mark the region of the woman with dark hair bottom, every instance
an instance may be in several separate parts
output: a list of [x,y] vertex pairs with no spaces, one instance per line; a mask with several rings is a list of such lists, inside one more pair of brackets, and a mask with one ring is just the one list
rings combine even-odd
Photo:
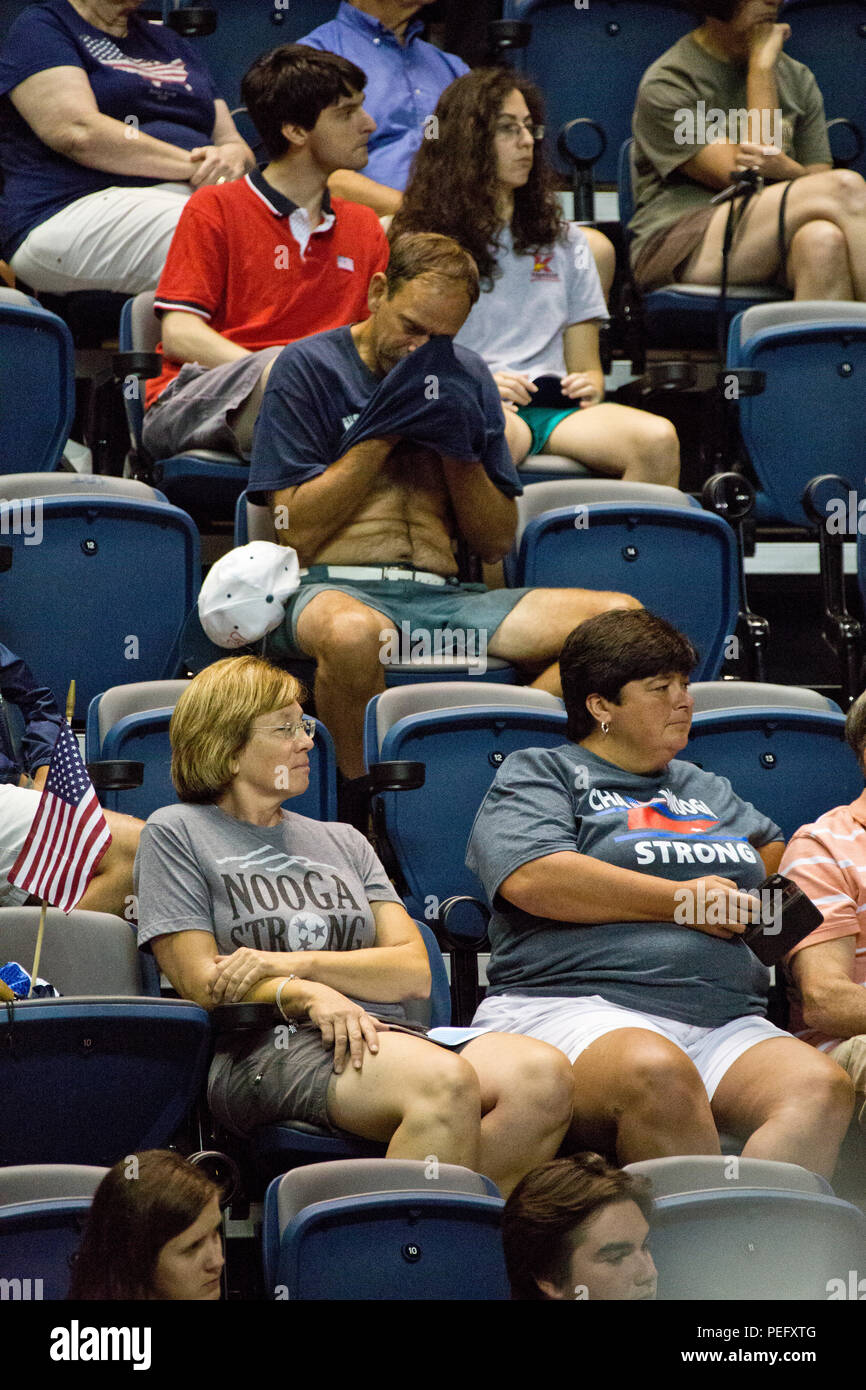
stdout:
[[73,1270],[68,1299],[78,1301],[132,1300],[215,1301],[221,1297],[221,1273],[224,1263],[218,1186],[201,1170],[173,1151],[151,1150],[127,1156],[111,1167],[95,1193],[81,1245],[73,1260]]
[[751,894],[779,865],[784,843],[779,827],[736,794],[727,780],[677,757],[688,742],[693,702],[688,681],[698,656],[687,638],[646,609],[590,618],[568,636],[560,660],[569,741],[557,748],[516,751],[505,760],[476,818],[466,858],[493,906],[488,996],[476,1012],[475,1025],[524,1034],[558,1045],[573,1064],[575,1113],[572,1144],[615,1155],[622,1164],[652,1157],[720,1153],[719,1128],[744,1140],[743,1155],[794,1162],[830,1177],[853,1109],[853,1084],[837,1064],[766,1019],[769,971],[741,938],[746,925],[764,921],[762,901]]
[[[478,69],[454,81],[441,96],[435,112],[437,138],[422,142],[403,201],[390,229],[393,238],[406,231],[443,233],[456,239],[478,263],[483,292],[454,341],[482,356],[496,379],[505,414],[507,442],[517,465],[531,453],[564,455],[603,475],[676,486],[679,475],[679,447],[676,431],[668,419],[604,400],[604,379],[599,354],[599,323],[607,318],[605,298],[585,229],[563,220],[540,144],[545,129],[541,92],[523,76],[509,69]],[[539,378],[547,389],[539,396]]]

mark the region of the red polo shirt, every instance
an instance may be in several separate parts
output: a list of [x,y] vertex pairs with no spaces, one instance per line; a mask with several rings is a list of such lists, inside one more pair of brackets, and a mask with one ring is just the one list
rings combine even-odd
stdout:
[[[156,311],[180,310],[198,314],[209,326],[232,342],[253,351],[286,343],[368,318],[367,292],[371,276],[388,265],[388,243],[373,209],[325,194],[320,223],[311,230],[307,213],[272,187],[257,168],[238,181],[200,188],[188,199],[172,240],[155,298]],[[148,382],[144,403],[148,408],[177,374],[182,365],[164,357],[162,375]]]

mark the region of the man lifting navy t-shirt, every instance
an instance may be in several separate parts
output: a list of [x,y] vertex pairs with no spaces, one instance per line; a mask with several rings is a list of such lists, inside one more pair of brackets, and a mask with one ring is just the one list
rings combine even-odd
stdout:
[[480,357],[450,344],[478,296],[478,272],[471,258],[449,237],[414,233],[395,240],[387,272],[374,275],[369,289],[370,319],[285,348],[270,375],[253,442],[249,495],[255,500],[271,499],[277,536],[298,551],[303,585],[268,646],[272,657],[316,657],[316,709],[334,737],[340,766],[347,778],[363,774],[362,723],[366,702],[384,687],[384,666],[421,652],[453,670],[454,659],[480,653],[513,662],[542,688],[560,693],[556,658],[567,633],[585,618],[609,608],[635,605],[626,595],[575,590],[494,590],[458,581],[457,544],[461,540],[486,563],[498,561],[513,542],[517,517],[514,498],[521,490],[504,438],[504,417],[494,381]]

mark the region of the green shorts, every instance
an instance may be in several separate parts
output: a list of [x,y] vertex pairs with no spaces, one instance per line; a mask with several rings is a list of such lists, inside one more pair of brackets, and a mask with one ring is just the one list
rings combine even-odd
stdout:
[[564,409],[529,405],[518,409],[518,415],[529,426],[532,438],[530,454],[538,454],[542,452],[552,432],[559,423],[575,412],[577,405],[571,409]]
[[403,645],[423,644],[423,635],[427,634],[428,644],[435,643],[436,635],[448,632],[473,633],[474,651],[479,651],[478,641],[483,633],[484,649],[506,616],[529,590],[524,588],[488,590],[484,585],[449,581],[443,585],[434,585],[412,580],[329,581],[322,566],[313,566],[302,580],[300,589],[287,603],[283,622],[267,639],[266,656],[275,661],[302,658],[304,654],[297,641],[297,623],[302,610],[317,594],[330,590],[341,591],[382,613],[404,639]]

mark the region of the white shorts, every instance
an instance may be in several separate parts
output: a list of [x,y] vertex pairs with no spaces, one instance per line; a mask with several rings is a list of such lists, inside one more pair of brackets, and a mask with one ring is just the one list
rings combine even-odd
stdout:
[[483,1026],[491,1030],[524,1034],[552,1044],[564,1052],[572,1063],[593,1042],[617,1029],[636,1028],[654,1032],[666,1038],[686,1053],[699,1072],[710,1100],[726,1072],[740,1056],[756,1044],[769,1038],[788,1038],[792,1036],[759,1015],[747,1015],[715,1028],[699,1027],[629,1009],[610,1002],[600,996],[554,997],[508,995],[490,997],[481,1002],[473,1020],[473,1026]]
[[156,288],[179,217],[193,190],[189,184],[170,182],[144,187],[111,187],[81,197],[33,229],[9,261],[18,278],[39,292],[61,294],[86,290],[107,290],[131,295]]
[[13,784],[0,784],[0,907],[18,906],[24,903],[29,896],[27,892],[9,883],[7,877],[21,850],[28,832],[36,815],[41,795],[37,790],[17,787]]

